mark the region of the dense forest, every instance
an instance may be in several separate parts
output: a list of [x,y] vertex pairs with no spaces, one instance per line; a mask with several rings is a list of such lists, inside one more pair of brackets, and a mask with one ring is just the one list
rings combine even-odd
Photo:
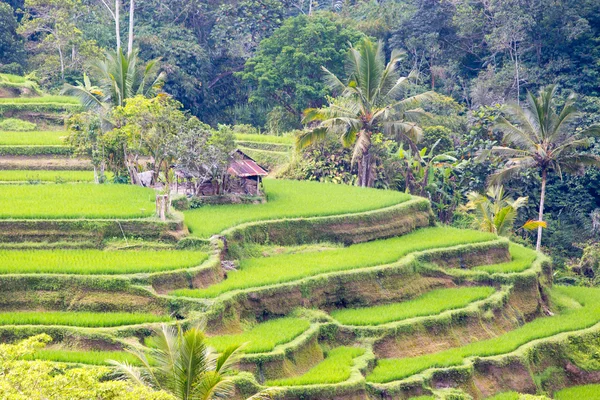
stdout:
[[[577,108],[581,112],[572,118],[572,131],[582,133],[600,121],[600,2],[593,0],[427,0],[371,1],[253,0],[227,1],[185,0],[146,0],[115,2],[104,0],[16,0],[0,2],[0,73],[26,75],[46,91],[59,93],[68,85],[75,87],[94,75],[92,64],[120,45],[140,50],[137,56],[145,62],[156,59],[164,76],[164,90],[204,123],[214,127],[225,124],[239,130],[298,137],[298,156],[277,174],[283,177],[360,184],[409,192],[429,198],[440,220],[459,226],[470,226],[474,217],[466,211],[479,205],[475,192],[500,208],[520,196],[528,196],[528,201],[518,203],[515,227],[542,221],[537,217],[545,166],[524,167],[503,182],[504,192],[495,186],[485,195],[494,173],[511,163],[493,151],[496,146],[510,146],[497,122],[519,116],[509,111],[528,104],[543,89],[555,99],[557,109]],[[367,161],[355,162],[351,140],[341,147],[335,126],[315,138],[315,128],[333,106],[352,106],[336,102],[335,95],[356,89],[346,76],[361,76],[361,66],[347,62],[349,50],[366,56],[369,42],[376,57],[393,61],[397,74],[408,77],[401,93],[404,99],[418,101],[419,105],[405,110],[407,117],[419,110],[419,134],[411,137],[411,129],[390,133],[384,129],[370,137],[368,170],[360,171]],[[597,241],[600,228],[600,188],[598,168],[584,168],[583,158],[576,166],[548,169],[545,203],[543,247],[553,254],[560,268],[588,263],[595,270],[600,251]],[[518,227],[515,235],[534,245],[535,233]],[[584,149],[587,156],[600,153],[592,138]],[[331,77],[340,77],[338,89],[324,78],[323,66]],[[369,121],[380,128],[390,121]],[[565,274],[564,280],[586,280]],[[311,115],[306,109],[322,110]]]

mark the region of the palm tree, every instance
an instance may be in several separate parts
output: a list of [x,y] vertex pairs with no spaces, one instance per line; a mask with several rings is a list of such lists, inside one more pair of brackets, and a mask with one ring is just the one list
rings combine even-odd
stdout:
[[422,132],[415,122],[423,114],[422,110],[416,109],[419,102],[429,96],[425,94],[399,99],[409,84],[409,78],[399,76],[396,66],[403,58],[403,53],[393,50],[390,61],[386,64],[382,41],[374,43],[368,39],[363,39],[358,48],[351,47],[348,54],[347,67],[347,79],[345,83],[324,67],[325,78],[332,91],[341,95],[331,100],[329,105],[319,109],[308,109],[305,113],[304,123],[318,123],[317,127],[300,134],[297,138],[297,148],[302,149],[318,140],[322,140],[328,133],[339,134],[342,144],[347,147],[353,146],[352,164],[358,161],[358,186],[374,186],[374,161],[370,152],[372,135],[376,133],[384,133],[409,145],[417,153],[416,143],[420,139]]
[[521,171],[529,169],[535,169],[539,171],[541,176],[541,191],[539,207],[537,242],[536,247],[538,252],[541,247],[541,243],[546,185],[549,171],[558,173],[561,178],[563,173],[575,173],[583,171],[586,165],[600,165],[600,157],[590,154],[582,154],[581,150],[590,147],[590,137],[600,135],[600,125],[596,125],[589,128],[580,130],[572,126],[579,114],[575,106],[575,95],[570,94],[560,112],[555,103],[556,85],[550,85],[541,89],[537,98],[531,92],[527,92],[527,107],[523,108],[517,105],[509,105],[507,111],[515,122],[514,124],[505,118],[501,119],[495,127],[504,133],[504,141],[510,146],[497,146],[492,148],[491,153],[507,159],[505,166],[493,175],[491,181],[497,183],[507,179]]
[[494,233],[500,236],[509,236],[512,232],[518,209],[525,205],[528,199],[527,197],[520,197],[515,200],[511,199],[505,195],[503,186],[494,185],[489,187],[485,195],[476,192],[472,192],[467,195],[469,202],[461,208],[468,211],[475,210],[475,218],[473,222],[473,227],[484,231]]
[[184,400],[192,400],[201,399],[206,400],[226,398],[231,395],[234,387],[232,380],[232,367],[238,359],[240,346],[232,346],[218,356],[211,351],[207,344],[205,335],[200,328],[192,328],[185,331],[179,326],[175,327],[162,324],[160,329],[156,329],[155,346],[150,350],[149,356],[155,366],[151,365],[149,359],[144,352],[137,350],[130,351],[139,361],[142,366],[141,370],[129,364],[111,361],[124,376],[137,383],[170,393],[177,399]]
[[93,77],[97,82],[97,86],[93,85],[89,78],[84,74],[84,81],[75,86],[66,83],[63,92],[66,94],[78,97],[86,110],[103,112],[117,106],[123,106],[127,99],[140,95],[151,98],[163,85],[165,76],[164,72],[159,72],[160,65],[158,59],[152,60],[143,65],[139,65],[138,49],[126,55],[119,47],[115,52],[107,51],[104,60],[97,60],[90,65]]

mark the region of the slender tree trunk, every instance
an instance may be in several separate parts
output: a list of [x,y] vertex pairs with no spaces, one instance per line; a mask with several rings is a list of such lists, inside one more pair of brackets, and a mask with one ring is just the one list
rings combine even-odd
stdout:
[[372,170],[373,167],[372,162],[372,157],[368,150],[362,155],[359,165],[359,177],[358,175],[359,180],[358,184],[362,187],[373,187]]
[[133,44],[134,22],[134,8],[135,10],[134,0],[130,0],[129,19],[129,26],[128,47],[128,56],[132,54],[133,48]]
[[116,37],[117,51],[121,49],[121,45],[120,26],[120,0],[115,0],[115,14],[114,12],[115,18],[115,25]]
[[[543,221],[544,207],[545,194],[546,186],[547,174],[547,170],[543,168],[542,175],[542,183],[540,199],[539,212],[538,220],[540,223]],[[538,228],[536,248],[536,251],[540,251],[541,249],[542,227],[541,224]]]
[[63,83],[65,79],[65,77],[64,72],[65,68],[63,52],[60,46],[61,45],[57,46],[58,51],[60,60],[61,72],[61,76]]

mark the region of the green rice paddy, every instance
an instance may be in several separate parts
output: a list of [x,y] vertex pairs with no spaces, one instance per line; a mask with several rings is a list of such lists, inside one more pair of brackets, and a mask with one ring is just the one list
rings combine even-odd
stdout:
[[133,355],[124,351],[107,351],[85,350],[66,350],[44,349],[38,351],[31,356],[25,358],[28,359],[43,360],[56,362],[71,363],[76,363],[94,365],[108,365],[110,360],[121,362],[127,362],[134,365],[140,365],[139,360]]
[[209,257],[206,253],[198,251],[155,251],[151,250],[107,251],[87,249],[83,250],[55,249],[51,250],[0,250],[0,274],[20,274],[43,273],[68,274],[125,274],[162,271],[193,267],[199,265]]
[[238,141],[248,142],[263,143],[286,144],[292,145],[294,142],[294,137],[290,136],[280,136],[261,134],[241,134],[237,133],[235,136],[235,140]]
[[464,307],[473,302],[490,296],[495,290],[490,287],[461,287],[459,288],[439,289],[428,292],[414,299],[402,302],[355,309],[346,309],[336,310],[331,313],[332,317],[341,323],[347,325],[356,325],[361,326],[376,325],[418,317],[438,314],[444,311]]
[[10,185],[0,187],[0,219],[46,219],[103,218],[135,218],[150,217],[154,215],[155,207],[155,191],[151,189],[137,186],[125,185],[65,184],[67,185]]
[[40,131],[20,132],[0,131],[0,145],[12,146],[14,145],[23,146],[46,145],[44,146],[60,145],[64,145],[65,139],[68,135],[68,133],[64,131]]
[[366,377],[369,382],[383,383],[406,378],[430,368],[439,367],[447,367],[461,364],[466,358],[476,356],[484,357],[508,353],[533,340],[545,338],[561,333],[584,329],[600,322],[600,289],[595,289],[579,287],[556,287],[551,289],[569,297],[582,304],[582,308],[565,311],[561,314],[545,318],[539,318],[503,335],[490,339],[476,342],[460,347],[421,356],[398,359],[385,359],[379,360],[373,372]]
[[246,344],[242,350],[246,353],[259,353],[272,351],[278,345],[290,342],[308,329],[310,325],[308,321],[296,318],[281,318],[261,323],[240,334],[214,336],[209,338],[208,342],[216,351],[221,352],[233,345],[237,345]]
[[329,384],[342,382],[348,380],[351,374],[351,369],[354,363],[355,358],[364,354],[365,350],[361,348],[351,347],[337,347],[328,352],[325,359],[307,372],[300,376],[268,381],[267,380],[266,385],[271,386],[293,386],[319,384]]
[[484,271],[490,273],[508,273],[521,272],[528,269],[536,259],[537,255],[535,251],[519,245],[511,243],[509,249],[512,260],[509,262],[491,265],[480,266],[472,268],[473,270]]
[[372,210],[390,206],[404,202],[410,199],[410,195],[395,191],[389,191],[343,185],[328,184],[306,181],[295,181],[264,179],[264,185],[268,198],[268,202],[263,204],[227,205],[206,206],[185,212],[185,221],[193,235],[205,238],[231,227],[247,222],[283,218],[325,216]]
[[59,183],[70,182],[82,182],[89,183],[94,181],[94,175],[93,171],[58,170],[0,170],[0,182],[55,182]]
[[133,313],[111,312],[96,313],[88,312],[52,312],[48,311],[44,312],[30,311],[14,311],[0,313],[0,325],[57,325],[87,327],[111,327],[147,323],[166,322],[172,319],[168,316],[163,316],[147,313]]
[[324,273],[354,269],[393,263],[409,253],[431,249],[487,241],[495,239],[496,235],[470,230],[461,230],[449,227],[436,227],[420,229],[404,236],[353,245],[349,247],[313,253],[286,254],[277,256],[245,259],[241,261],[239,270],[229,272],[226,280],[203,289],[183,289],[172,292],[176,295],[191,297],[214,297],[232,290],[245,289],[292,281]]
[[554,393],[554,398],[557,400],[600,400],[600,384],[590,384],[588,385],[576,386],[564,389]]
[[3,104],[49,104],[47,103],[56,104],[64,104],[81,105],[80,101],[75,97],[55,95],[47,95],[39,97],[29,97],[7,98],[0,98],[0,105]]

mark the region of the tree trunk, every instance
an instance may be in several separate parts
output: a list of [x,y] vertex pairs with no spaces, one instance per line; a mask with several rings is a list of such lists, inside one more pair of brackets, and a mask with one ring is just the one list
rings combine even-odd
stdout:
[[161,219],[159,220],[165,221],[167,217],[169,210],[169,196],[167,195],[157,195],[156,198],[156,211],[157,217]]
[[[545,194],[546,186],[547,174],[547,170],[543,168],[542,173],[542,183],[540,199],[539,212],[538,220],[540,223],[543,221],[544,207]],[[536,251],[540,251],[541,249],[542,227],[541,224],[538,228],[536,248]]]
[[367,151],[367,152],[363,153],[362,157],[359,163],[358,185],[362,187],[373,187],[372,170],[372,158],[371,154]]
[[115,25],[116,37],[117,51],[121,49],[120,25],[120,0],[115,0],[115,14],[114,12],[115,18]]
[[65,75],[64,73],[65,69],[64,58],[62,50],[60,46],[61,45],[57,46],[60,60],[61,72],[61,76],[63,83],[65,80]]
[[134,8],[135,10],[134,0],[130,0],[129,21],[129,26],[128,47],[128,56],[130,56],[133,50],[133,44],[134,22]]

